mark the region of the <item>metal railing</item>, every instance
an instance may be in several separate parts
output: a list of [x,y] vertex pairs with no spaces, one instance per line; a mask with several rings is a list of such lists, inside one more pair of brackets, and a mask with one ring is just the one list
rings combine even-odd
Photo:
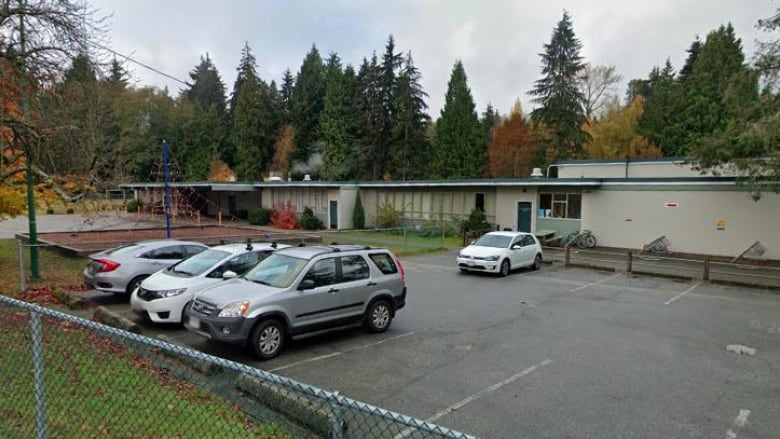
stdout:
[[776,288],[780,287],[780,267],[763,261],[756,261],[752,263],[738,263],[712,258],[688,258],[629,250],[623,251],[545,247],[545,260],[562,262],[566,266],[583,266],[593,268],[642,274],[676,277],[740,285]]
[[160,340],[124,331],[89,320],[0,295],[0,382],[4,388],[0,395],[0,437],[191,437],[349,438],[468,438],[472,436],[381,408],[244,365]]

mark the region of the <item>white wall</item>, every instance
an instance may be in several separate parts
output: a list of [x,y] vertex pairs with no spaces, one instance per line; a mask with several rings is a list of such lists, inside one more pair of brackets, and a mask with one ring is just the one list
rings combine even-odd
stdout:
[[524,193],[523,188],[497,187],[495,210],[496,222],[501,229],[506,228],[517,229],[517,203],[521,201],[532,202],[532,207],[531,231],[536,231],[536,224],[538,204],[537,193],[536,187],[528,187]]
[[[600,246],[621,247],[638,249],[661,235],[666,235],[671,242],[671,249],[676,252],[703,254],[735,257],[756,241],[761,241],[768,249],[764,257],[780,260],[780,194],[765,194],[759,202],[754,202],[747,193],[736,191],[621,191],[599,190],[583,195],[582,218],[582,227],[593,231]],[[719,218],[725,221],[725,230],[716,230],[716,222]],[[678,203],[676,208],[666,207],[664,203]]]

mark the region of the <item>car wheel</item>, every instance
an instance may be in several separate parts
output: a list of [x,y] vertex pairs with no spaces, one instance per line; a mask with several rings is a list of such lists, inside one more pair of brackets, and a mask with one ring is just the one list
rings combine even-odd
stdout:
[[539,254],[537,254],[532,265],[532,269],[534,270],[538,270],[541,268],[542,262],[542,256]]
[[459,269],[461,273],[466,274],[470,273],[469,272],[467,269],[461,268]]
[[504,277],[508,275],[510,271],[510,263],[508,259],[504,259],[501,264],[500,269],[500,276]]
[[254,329],[251,336],[251,340],[254,353],[257,358],[262,361],[268,360],[278,356],[284,346],[285,336],[285,329],[280,321],[273,319],[261,321]]
[[137,276],[130,281],[127,285],[126,287],[126,291],[128,298],[132,293],[140,284],[146,277],[149,277],[146,275],[140,275],[142,276]]
[[389,303],[385,300],[377,300],[369,306],[365,316],[365,321],[364,323],[367,329],[371,332],[378,333],[385,332],[389,327],[393,318],[392,313],[392,309]]

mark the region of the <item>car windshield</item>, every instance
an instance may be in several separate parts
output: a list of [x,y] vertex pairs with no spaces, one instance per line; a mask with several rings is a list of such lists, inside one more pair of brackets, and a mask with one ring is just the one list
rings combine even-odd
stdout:
[[306,264],[307,260],[280,254],[273,254],[262,261],[246,274],[245,278],[253,282],[278,288],[285,288],[289,287],[299,274]]
[[210,249],[204,251],[184,260],[170,269],[173,272],[191,276],[196,276],[202,274],[210,268],[230,255],[231,253],[219,250]]
[[485,234],[475,242],[474,245],[479,246],[485,247],[506,248],[508,247],[512,239],[512,236],[495,235]]

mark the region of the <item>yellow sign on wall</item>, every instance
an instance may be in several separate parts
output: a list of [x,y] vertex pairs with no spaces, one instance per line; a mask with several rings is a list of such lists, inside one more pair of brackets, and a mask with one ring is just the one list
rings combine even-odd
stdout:
[[718,218],[717,220],[716,218],[716,230],[725,230],[726,228],[726,220],[722,218]]

